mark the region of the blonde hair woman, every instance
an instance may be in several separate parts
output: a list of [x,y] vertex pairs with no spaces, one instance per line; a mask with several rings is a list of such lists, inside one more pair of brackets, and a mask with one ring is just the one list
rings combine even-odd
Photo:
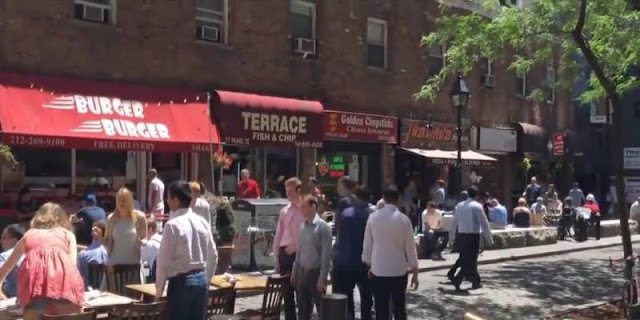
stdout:
[[126,188],[121,188],[116,195],[116,208],[108,217],[104,241],[108,254],[108,265],[127,264],[138,264],[141,260],[141,248],[146,242],[147,225],[144,213],[134,209],[134,202],[132,192]]
[[[18,298],[24,313],[24,320],[39,319],[40,315],[44,313],[58,315],[81,312],[84,299],[84,286],[82,278],[76,266],[77,246],[74,234],[70,230],[69,215],[57,204],[49,202],[43,205],[35,214],[31,222],[31,228],[17,244],[12,254],[0,270],[0,288],[1,284],[23,254],[25,255],[18,272]],[[2,292],[0,298],[5,298]]]

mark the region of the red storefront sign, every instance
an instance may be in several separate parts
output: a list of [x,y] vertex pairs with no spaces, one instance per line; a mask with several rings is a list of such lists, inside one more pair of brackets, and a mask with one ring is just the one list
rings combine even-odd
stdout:
[[397,143],[398,120],[394,117],[334,111],[325,111],[324,116],[324,136],[325,140],[341,140],[378,143],[381,142],[393,144]]
[[211,104],[212,116],[219,128],[226,144],[239,145],[271,145],[285,147],[307,147],[318,148],[322,147],[322,124],[323,108],[321,102],[258,95],[223,91],[215,91],[212,97]]
[[[417,120],[403,119],[400,134],[400,143],[402,147],[430,149],[457,149],[457,132],[455,125]],[[463,149],[467,149],[469,144],[469,128],[463,128],[462,137],[462,145]]]
[[565,153],[565,134],[560,132],[556,132],[553,136],[553,140],[552,144],[553,154],[555,156],[563,156]]
[[[2,125],[2,142],[13,146],[43,148],[71,148],[95,150],[126,150],[180,152],[209,150],[209,143],[218,144],[219,140],[217,129],[213,127],[207,115],[205,99],[196,102],[196,93],[182,90],[153,89],[145,87],[56,78],[41,76],[32,76],[13,74],[0,74],[0,121]],[[175,103],[168,99],[176,99]]]

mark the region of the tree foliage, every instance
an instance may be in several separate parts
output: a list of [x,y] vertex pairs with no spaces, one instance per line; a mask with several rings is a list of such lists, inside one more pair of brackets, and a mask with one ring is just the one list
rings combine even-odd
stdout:
[[17,162],[10,148],[4,144],[0,144],[0,166],[5,166],[11,169],[14,169],[17,163]]
[[[463,74],[469,73],[482,57],[508,63],[510,71],[527,72],[535,65],[548,65],[554,63],[559,70],[556,85],[566,88],[572,85],[580,68],[578,57],[581,53],[573,34],[580,16],[580,2],[575,0],[532,0],[522,8],[502,6],[494,0],[483,1],[484,12],[491,12],[490,17],[468,12],[461,13],[446,6],[441,6],[442,13],[437,22],[436,30],[424,36],[422,41],[423,45],[446,44],[446,66],[436,75],[428,79],[417,95],[418,98],[434,99],[439,89],[446,81],[449,76],[459,72]],[[618,94],[622,94],[640,85],[640,79],[628,72],[631,66],[640,64],[640,12],[632,10],[626,0],[589,0],[587,4],[584,27],[582,31],[589,47],[599,61],[606,77],[611,81]],[[596,101],[607,96],[606,90],[593,74],[590,80],[590,88],[581,97],[584,102]],[[541,95],[541,90],[533,90],[529,98],[535,99]]]

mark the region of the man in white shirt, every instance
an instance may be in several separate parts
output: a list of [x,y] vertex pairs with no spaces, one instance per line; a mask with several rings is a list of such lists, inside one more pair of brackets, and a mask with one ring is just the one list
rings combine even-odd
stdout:
[[441,251],[445,249],[438,245],[440,238],[443,238],[443,243],[446,245],[448,241],[448,232],[441,232],[442,215],[441,211],[437,209],[437,204],[435,201],[431,201],[427,204],[427,208],[422,213],[422,229],[425,239],[425,251],[427,259],[438,260],[444,260],[441,255]]
[[630,219],[635,221],[640,222],[640,197],[638,197],[637,201],[636,201],[631,205],[630,210]]
[[375,302],[376,318],[381,319],[389,319],[389,300],[391,299],[393,306],[394,320],[407,320],[405,296],[408,278],[408,273],[412,273],[411,285],[413,290],[418,289],[418,263],[416,247],[413,235],[411,222],[408,217],[399,211],[397,206],[400,198],[400,194],[395,186],[390,186],[383,194],[385,206],[371,214],[366,225],[362,256],[363,262],[370,268],[369,275],[372,279],[372,284]]
[[200,183],[192,180],[189,184],[191,191],[192,200],[191,203],[191,209],[197,214],[205,219],[211,226],[210,204],[202,197],[203,193],[202,187]]
[[171,210],[175,212],[176,216],[165,224],[159,253],[156,266],[156,300],[161,299],[166,280],[168,280],[167,296],[168,319],[205,319],[209,281],[214,274],[218,258],[216,248],[209,224],[190,209],[191,197],[191,191],[187,182],[183,181],[176,181],[169,186],[168,203]]
[[163,182],[158,178],[158,173],[156,169],[151,169],[148,173],[148,178],[150,182],[148,190],[147,209],[149,215],[156,217],[160,216],[164,214],[164,194],[165,186]]
[[469,198],[456,206],[453,221],[450,227],[450,234],[455,235],[459,252],[460,272],[451,279],[457,291],[461,291],[460,286],[464,278],[472,283],[472,289],[477,289],[481,288],[481,280],[477,270],[477,260],[479,252],[480,239],[479,235],[481,231],[488,246],[492,246],[493,244],[490,227],[482,205],[475,200],[478,194],[477,187],[473,186],[467,190]]
[[149,274],[147,278],[147,282],[151,283],[155,283],[156,273],[156,269],[154,269],[154,265],[159,251],[162,239],[162,235],[158,231],[158,222],[152,218],[147,221],[147,240],[146,245],[142,246],[141,253],[141,258],[143,263],[146,263],[149,269]]

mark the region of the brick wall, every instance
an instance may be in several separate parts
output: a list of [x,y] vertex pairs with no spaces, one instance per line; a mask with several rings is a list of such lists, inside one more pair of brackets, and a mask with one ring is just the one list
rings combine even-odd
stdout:
[[[190,87],[204,90],[214,88],[320,100],[329,108],[405,116],[412,112],[421,119],[430,116],[438,120],[453,121],[453,114],[446,92],[434,102],[416,101],[412,97],[427,77],[426,49],[418,47],[418,43],[424,32],[434,27],[433,18],[439,12],[435,1],[343,0],[317,1],[317,57],[304,59],[290,54],[289,21],[289,0],[230,0],[228,44],[220,45],[195,40],[195,0],[161,0],[117,1],[116,25],[103,25],[73,19],[73,0],[40,1],[4,0],[0,3],[0,69],[74,76],[152,85]],[[559,128],[567,126],[572,118],[568,95],[558,92],[556,106],[533,104],[515,96],[515,74],[506,71],[506,63],[495,62],[496,86],[492,89],[480,87],[480,72],[476,71],[468,76],[472,96],[468,115],[477,123],[504,123],[518,121],[542,124],[548,119],[557,119]],[[388,20],[388,70],[377,70],[366,67],[366,20],[367,16]],[[545,68],[531,72],[528,83],[537,84],[544,78]]]

